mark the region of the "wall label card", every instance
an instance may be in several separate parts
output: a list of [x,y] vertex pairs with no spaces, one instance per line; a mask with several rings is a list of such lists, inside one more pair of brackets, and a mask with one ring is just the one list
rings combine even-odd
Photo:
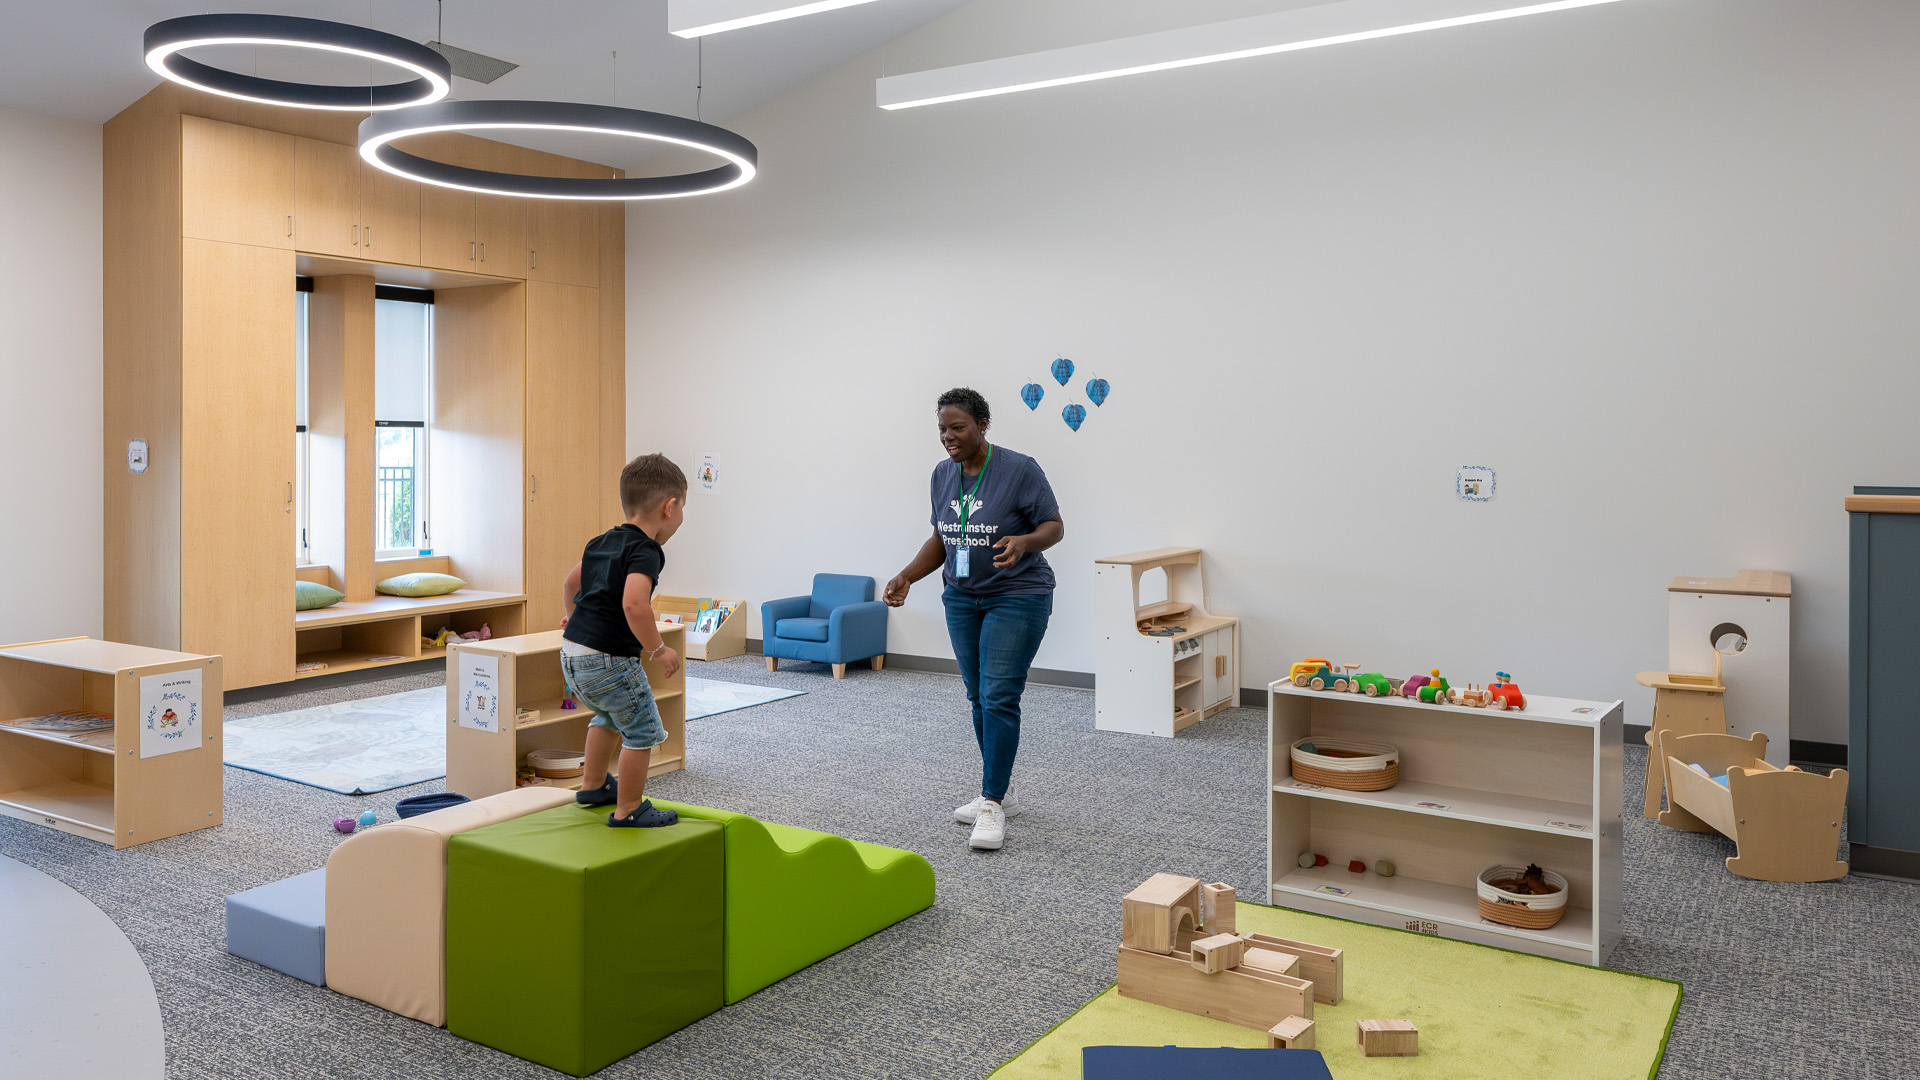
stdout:
[[1456,487],[1458,497],[1465,501],[1489,501],[1495,496],[1496,484],[1495,472],[1492,468],[1483,466],[1461,466],[1457,472]]
[[460,701],[457,722],[459,726],[483,732],[498,732],[502,730],[499,717],[498,680],[500,658],[495,655],[458,650],[459,680],[458,686]]
[[695,476],[696,490],[702,493],[709,494],[717,493],[720,468],[719,454],[714,453],[701,453]]
[[141,677],[140,682],[140,757],[145,758],[200,748],[204,740],[201,723],[203,695],[202,668]]

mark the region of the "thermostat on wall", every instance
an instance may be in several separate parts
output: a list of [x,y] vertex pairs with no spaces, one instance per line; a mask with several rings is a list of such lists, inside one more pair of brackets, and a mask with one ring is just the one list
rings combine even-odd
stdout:
[[1489,467],[1479,466],[1462,466],[1458,471],[1456,481],[1457,494],[1460,499],[1468,501],[1489,501],[1494,497],[1496,486],[1495,471]]
[[143,439],[133,439],[129,441],[127,452],[127,465],[130,472],[136,474],[142,474],[147,470],[149,459],[149,449],[147,441]]

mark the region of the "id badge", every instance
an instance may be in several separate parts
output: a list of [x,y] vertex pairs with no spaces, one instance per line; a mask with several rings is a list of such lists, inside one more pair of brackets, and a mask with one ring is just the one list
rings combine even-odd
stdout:
[[970,548],[962,546],[956,549],[955,560],[955,578],[966,578],[970,576]]

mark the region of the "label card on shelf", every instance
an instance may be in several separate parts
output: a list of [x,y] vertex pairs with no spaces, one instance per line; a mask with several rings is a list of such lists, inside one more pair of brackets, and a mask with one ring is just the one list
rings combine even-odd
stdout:
[[459,726],[485,732],[499,732],[501,728],[499,720],[498,681],[500,657],[458,650],[460,703],[457,720]]
[[140,683],[140,757],[147,758],[200,748],[204,740],[201,721],[203,696],[202,669],[197,667],[188,670],[141,677]]

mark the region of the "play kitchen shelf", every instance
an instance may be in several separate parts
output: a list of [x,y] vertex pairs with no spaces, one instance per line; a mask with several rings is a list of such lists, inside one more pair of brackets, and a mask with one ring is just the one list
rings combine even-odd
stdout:
[[[1525,709],[1505,711],[1306,689],[1282,680],[1269,685],[1269,901],[1276,905],[1596,965],[1604,963],[1619,937],[1621,893],[1622,704],[1527,695]],[[1480,917],[1476,877],[1490,866],[1530,864],[1564,875],[1569,883],[1566,915],[1543,931],[1510,927]],[[1309,736],[1390,745],[1398,752],[1399,782],[1381,791],[1353,791],[1296,781],[1291,772],[1291,745]],[[1303,852],[1326,855],[1329,865],[1301,869],[1296,861]],[[1395,876],[1381,877],[1373,868],[1381,858],[1396,864]],[[1367,864],[1364,874],[1347,869],[1353,859]]]
[[95,731],[63,733],[0,723],[0,814],[122,848],[217,825],[222,821],[222,659],[83,638],[0,647],[0,721],[17,721],[60,713],[90,714],[110,720],[112,726]]
[[[1096,730],[1169,736],[1233,705],[1239,683],[1237,619],[1208,613],[1200,548],[1164,548],[1095,560],[1095,604],[1100,636],[1096,644]],[[1142,577],[1156,570],[1164,574],[1167,599],[1140,603]]]
[[[538,750],[584,751],[590,709],[561,709],[566,692],[560,665],[561,630],[540,633],[457,645],[450,650],[447,685],[447,790],[476,799],[516,788],[518,771],[528,753]],[[669,738],[654,751],[648,773],[650,777],[685,767],[685,664],[669,679],[660,664],[648,659],[644,666]],[[478,728],[471,714],[463,724],[462,708],[473,695],[497,695],[498,705],[490,710],[492,725]],[[663,641],[678,653],[684,649],[684,627],[658,623]],[[580,776],[560,779],[536,779],[533,783],[578,789]],[[519,712],[532,710],[540,715],[526,724],[515,723]],[[479,670],[469,661],[482,660]]]

